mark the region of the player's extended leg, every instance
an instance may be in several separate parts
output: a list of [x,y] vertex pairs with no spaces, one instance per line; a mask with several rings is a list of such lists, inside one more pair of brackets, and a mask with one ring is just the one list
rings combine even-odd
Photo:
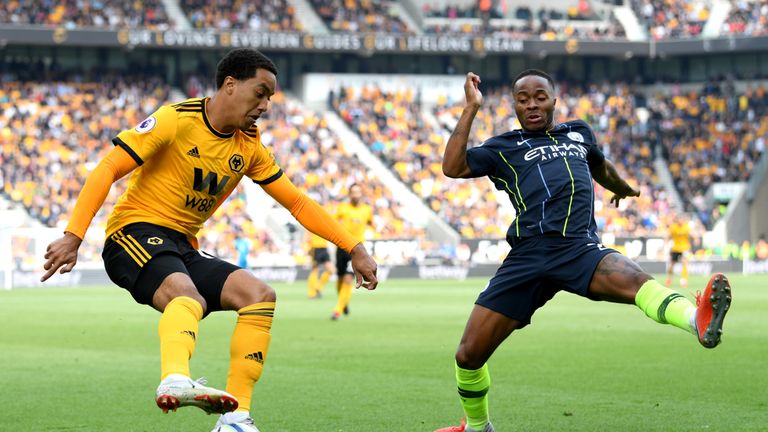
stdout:
[[312,268],[308,276],[308,298],[313,299],[311,298],[316,298],[319,291],[318,286],[319,288],[319,278],[318,276],[319,272],[319,268],[314,262]]
[[670,255],[670,259],[667,262],[667,276],[665,281],[665,285],[670,286],[671,286],[673,282],[674,266],[676,262]]
[[346,273],[341,279],[341,284],[338,297],[338,300],[333,312],[332,319],[337,320],[343,312],[344,314],[347,309],[351,299],[353,287],[353,275]]
[[463,335],[455,356],[456,376],[458,391],[466,419],[466,425],[439,429],[434,432],[493,431],[493,427],[490,422],[487,395],[491,382],[487,364],[488,359],[502,342],[516,329],[521,327],[521,323],[504,315],[479,305],[475,305],[466,325]]
[[227,382],[227,391],[237,398],[240,404],[235,412],[223,416],[218,422],[226,424],[236,423],[244,430],[243,424],[253,424],[249,414],[254,385],[260,377],[266,360],[271,336],[270,332],[275,308],[276,295],[273,289],[246,270],[237,270],[229,275],[222,290],[221,303],[223,310],[237,310],[238,318],[232,336],[230,350],[231,359]]
[[670,324],[696,335],[703,346],[713,348],[719,343],[723,320],[731,302],[730,287],[726,277],[718,273],[713,276],[696,306],[683,295],[660,284],[644,271],[633,261],[617,252],[604,256],[599,264],[593,276],[589,289],[590,293],[604,300],[621,303],[635,304],[643,310],[648,317],[660,323]]
[[320,276],[318,287],[318,294],[320,294],[325,287],[333,272],[334,268],[331,262],[327,261],[324,265],[324,268]]
[[[177,272],[167,275],[153,296],[153,306],[163,312],[159,324],[158,331],[160,340],[161,362],[161,382],[156,391],[156,404],[165,412],[185,406],[196,406],[210,413],[221,413],[233,410],[237,405],[237,400],[225,392],[206,386],[203,380],[194,381],[190,378],[189,361],[194,351],[200,321],[203,315],[206,302],[197,291],[190,277],[186,273]],[[156,257],[155,262],[150,261],[151,268],[145,269],[151,271],[160,266],[173,264],[176,257],[169,256]]]

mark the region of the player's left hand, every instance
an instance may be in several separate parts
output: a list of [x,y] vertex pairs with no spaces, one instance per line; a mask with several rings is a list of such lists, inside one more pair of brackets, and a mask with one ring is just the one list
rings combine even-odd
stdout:
[[377,270],[377,264],[368,253],[362,243],[358,243],[350,252],[352,269],[354,271],[356,283],[356,288],[360,288],[361,286],[369,290],[374,290],[378,283],[376,274]]
[[640,195],[640,191],[630,187],[630,191],[628,193],[624,194],[619,194],[617,193],[612,197],[610,202],[613,203],[615,202],[615,206],[619,208],[619,204],[620,200],[629,197],[639,197]]

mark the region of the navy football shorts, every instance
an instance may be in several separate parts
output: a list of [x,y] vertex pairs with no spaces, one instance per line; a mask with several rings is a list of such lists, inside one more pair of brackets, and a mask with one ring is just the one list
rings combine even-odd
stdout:
[[592,300],[599,300],[589,294],[588,289],[594,273],[600,261],[608,254],[618,252],[588,238],[565,238],[557,235],[551,236],[532,237],[516,243],[486,287],[480,294],[475,303],[511,318],[520,321],[523,327],[529,324],[534,312],[562,290],[577,294]]
[[102,256],[107,274],[115,284],[127,290],[137,303],[151,305],[154,294],[166,277],[172,273],[179,272],[189,275],[198,291],[207,303],[206,315],[211,312],[221,310],[221,292],[228,275],[241,268],[193,247],[184,234],[171,229],[148,223],[132,223],[115,232],[106,240]]

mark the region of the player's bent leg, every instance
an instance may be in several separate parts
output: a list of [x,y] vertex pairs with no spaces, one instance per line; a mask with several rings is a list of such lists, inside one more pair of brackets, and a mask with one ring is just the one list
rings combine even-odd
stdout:
[[669,324],[694,334],[694,325],[695,307],[692,302],[683,295],[662,285],[641,269],[635,262],[620,254],[614,253],[605,256],[598,265],[590,285],[590,293],[604,300],[622,303],[634,303],[650,318],[657,322],[664,324]]
[[[193,381],[190,377],[189,360],[194,352],[199,323],[203,316],[206,303],[197,291],[189,276],[182,272],[174,272],[165,277],[153,296],[153,307],[163,311],[158,328],[161,356],[161,382],[156,391],[156,404],[165,412],[186,406],[196,406],[209,413],[221,413],[231,411],[237,407],[237,400],[227,393],[204,385],[204,380]],[[157,266],[148,268],[149,271],[157,271],[158,267],[173,263],[177,257],[167,256],[157,257]]]
[[479,305],[475,305],[468,321],[456,354],[456,377],[458,391],[466,419],[466,424],[437,430],[442,432],[459,431],[494,431],[489,419],[488,396],[491,381],[488,367],[486,363],[497,347],[516,329],[522,327],[521,323],[504,315]]
[[230,348],[230,364],[227,382],[227,391],[237,398],[240,404],[238,410],[248,414],[250,407],[254,385],[260,377],[267,357],[271,336],[270,332],[276,303],[276,295],[273,289],[246,270],[237,270],[229,275],[222,290],[221,297],[222,309],[238,311],[238,318],[232,336]]
[[720,273],[716,273],[710,280],[703,293],[697,293],[697,305],[695,321],[696,333],[700,343],[707,348],[714,348],[720,343],[722,332],[723,322],[732,300],[730,284],[726,276]]
[[643,270],[634,261],[619,253],[610,253],[602,258],[594,272],[589,288],[589,293],[602,300],[619,303],[631,304],[635,302],[636,294],[644,283],[654,278]]

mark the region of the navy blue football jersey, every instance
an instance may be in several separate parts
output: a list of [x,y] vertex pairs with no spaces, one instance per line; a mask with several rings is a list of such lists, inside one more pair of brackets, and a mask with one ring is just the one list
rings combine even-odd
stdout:
[[497,189],[507,193],[518,214],[507,233],[507,239],[512,245],[517,239],[552,233],[558,233],[565,237],[587,237],[599,242],[594,214],[594,188],[590,167],[600,166],[605,159],[589,126],[584,121],[576,120],[562,123],[547,131],[531,132],[518,129],[490,138],[480,146],[467,150],[467,161],[474,177],[489,176]]

